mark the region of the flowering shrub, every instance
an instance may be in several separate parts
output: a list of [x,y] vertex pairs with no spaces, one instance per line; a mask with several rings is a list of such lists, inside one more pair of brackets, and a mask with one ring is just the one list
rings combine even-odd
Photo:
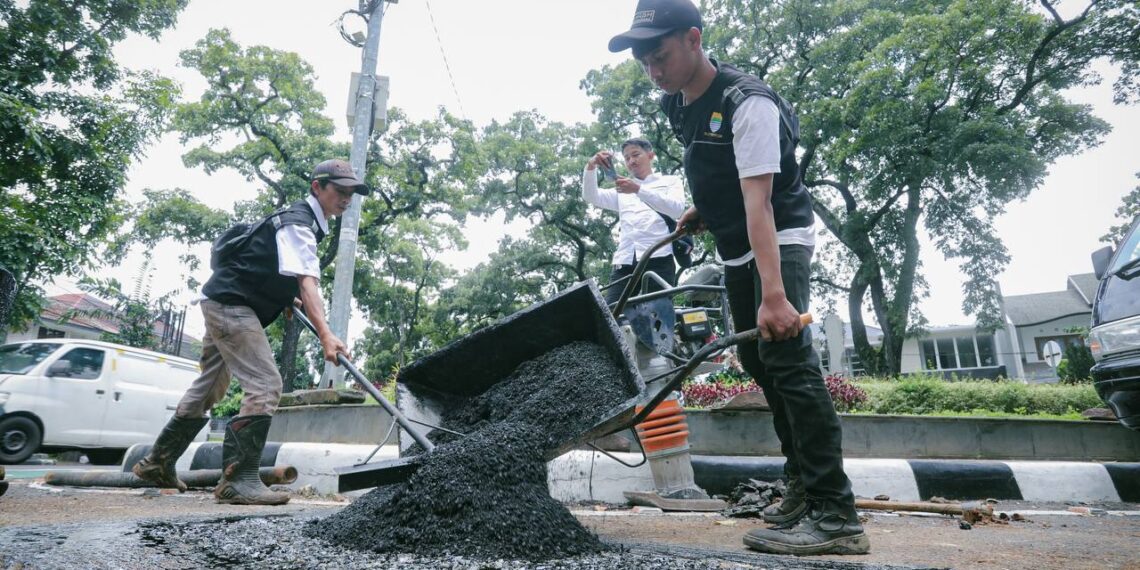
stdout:
[[[700,408],[708,408],[727,401],[738,394],[746,392],[763,392],[757,383],[741,371],[727,369],[711,375],[703,381],[689,381],[683,384],[682,390],[684,406]],[[825,377],[826,386],[837,411],[843,412],[852,410],[868,400],[867,393],[840,375],[835,374]]]
[[834,406],[837,411],[842,412],[849,411],[868,400],[868,396],[866,392],[839,374],[831,374],[825,377],[826,386]]
[[739,393],[748,392],[757,392],[762,391],[755,382],[750,379],[746,382],[728,382],[712,380],[708,380],[701,382],[692,381],[684,384],[682,390],[684,405],[688,407],[707,408],[728,400]]

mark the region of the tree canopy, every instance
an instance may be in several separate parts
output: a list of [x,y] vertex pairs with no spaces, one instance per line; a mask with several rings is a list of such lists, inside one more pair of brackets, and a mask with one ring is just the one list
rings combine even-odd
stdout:
[[131,161],[161,132],[178,89],[171,81],[153,74],[124,71],[115,62],[111,48],[132,33],[154,38],[173,25],[187,0],[35,0],[24,2],[0,1],[0,215],[6,222],[0,226],[0,266],[6,266],[15,276],[17,295],[11,323],[18,326],[37,315],[43,299],[38,283],[57,276],[77,274],[92,258],[104,238],[121,222],[124,206],[120,196]]
[[[1010,259],[992,224],[1009,202],[1023,199],[1039,186],[1054,159],[1096,145],[1109,128],[1085,106],[1068,102],[1063,90],[1100,81],[1088,64],[1104,56],[1126,64],[1116,90],[1121,101],[1133,95],[1137,42],[1122,48],[1136,33],[1138,7],[1132,2],[1089,2],[1077,14],[1063,18],[1047,0],[1038,5],[1018,0],[884,2],[876,1],[753,3],[736,0],[706,2],[706,45],[713,54],[765,79],[796,106],[801,122],[801,168],[813,196],[816,215],[837,245],[823,283],[846,294],[857,348],[870,371],[898,373],[903,340],[923,322],[916,303],[925,293],[918,235],[924,231],[943,255],[958,260],[966,278],[963,311],[977,316],[982,329],[997,326],[999,295],[994,279]],[[862,324],[867,301],[883,332],[881,351],[872,349]]]

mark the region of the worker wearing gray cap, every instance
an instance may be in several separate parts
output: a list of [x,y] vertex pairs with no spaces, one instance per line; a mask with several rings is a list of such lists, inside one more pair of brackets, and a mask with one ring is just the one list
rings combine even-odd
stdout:
[[325,319],[319,286],[320,266],[316,246],[329,232],[327,220],[346,211],[355,194],[367,195],[370,191],[344,160],[326,160],[313,168],[309,196],[255,224],[234,226],[215,242],[211,263],[214,272],[205,285],[200,303],[206,326],[200,362],[201,373],[181,399],[174,414],[146,456],[131,471],[160,487],[186,489],[175,472],[175,463],[209,419],[205,415],[225,394],[233,376],[237,378],[244,392],[239,414],[228,422],[223,443],[223,476],[214,492],[219,503],[283,505],[290,495],[269,490],[259,478],[260,458],[282,390],[282,380],[264,329],[298,298],[317,331],[326,361],[337,363],[337,353],[348,354],[346,345],[332,333]]
[[685,147],[684,167],[694,204],[678,221],[678,225],[708,229],[714,235],[718,257],[725,265],[725,283],[736,330],[759,328],[762,338],[758,345],[741,345],[737,351],[743,367],[762,387],[772,410],[775,427],[786,461],[789,491],[782,502],[763,511],[764,519],[776,527],[749,531],[743,539],[747,547],[766,552],[803,555],[868,553],[869,541],[859,521],[850,482],[843,469],[840,425],[820,371],[819,358],[812,347],[810,329],[804,328],[798,315],[808,311],[810,263],[814,246],[814,216],[810,198],[803,184],[794,152],[799,139],[797,118],[790,104],[765,83],[726,64],[712,60],[702,51],[702,16],[690,0],[640,0],[630,29],[610,40],[609,49],[614,52],[631,49],[651,79],[665,93],[660,102],[676,136]]

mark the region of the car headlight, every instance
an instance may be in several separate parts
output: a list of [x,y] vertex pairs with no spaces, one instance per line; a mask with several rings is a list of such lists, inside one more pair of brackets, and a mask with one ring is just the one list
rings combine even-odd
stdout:
[[1137,316],[1093,328],[1089,335],[1089,347],[1094,357],[1098,361],[1109,355],[1125,351],[1140,349],[1140,316]]

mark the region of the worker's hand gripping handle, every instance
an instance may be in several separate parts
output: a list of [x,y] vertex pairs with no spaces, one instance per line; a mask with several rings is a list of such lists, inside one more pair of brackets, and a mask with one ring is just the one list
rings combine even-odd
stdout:
[[[428,452],[432,451],[435,446],[421,433],[416,429],[394,405],[388,401],[374,385],[368,381],[362,372],[350,362],[344,354],[338,353],[337,357],[339,364],[345,368],[362,388],[372,396],[421,447]],[[301,308],[294,310],[294,316],[300,320],[312,333],[317,334],[315,327]]]
[[[680,388],[681,384],[692,372],[695,368],[712,354],[730,346],[759,341],[762,335],[757,327],[739,333],[719,338],[703,346],[681,367],[669,381],[662,386],[653,388],[655,395],[646,403],[642,409],[628,424],[635,425],[644,421],[669,394]],[[811,313],[800,314],[800,320],[805,328],[814,321]]]

